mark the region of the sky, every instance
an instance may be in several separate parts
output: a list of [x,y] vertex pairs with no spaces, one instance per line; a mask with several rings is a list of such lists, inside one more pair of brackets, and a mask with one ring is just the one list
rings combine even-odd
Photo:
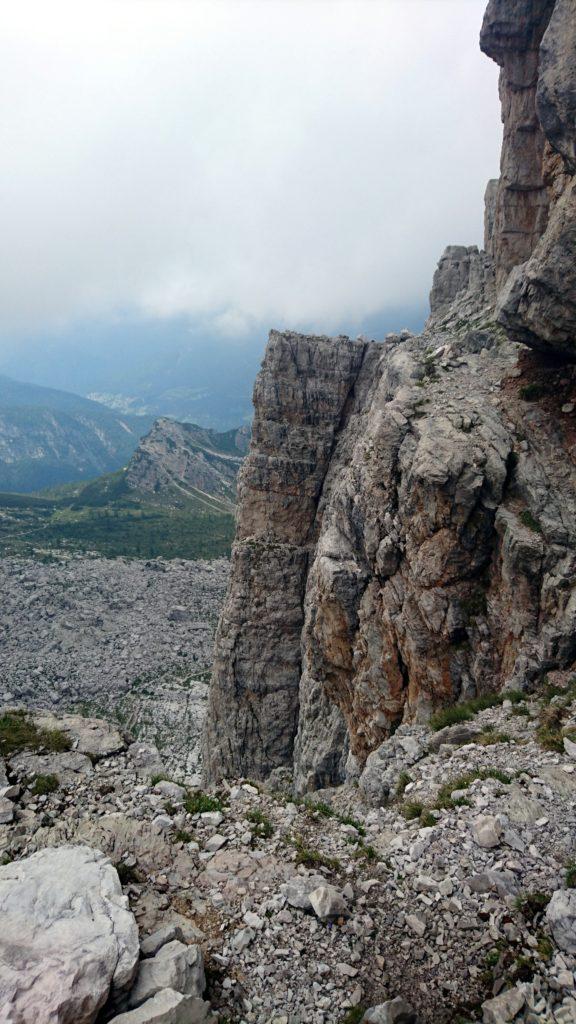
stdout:
[[378,316],[381,310],[423,308],[438,258],[447,243],[482,244],[482,199],[486,181],[498,173],[501,133],[496,68],[477,48],[485,0],[76,0],[6,3],[0,31],[0,196],[0,348],[59,330],[72,332],[76,323],[111,324],[126,316],[153,322],[190,320],[195,339],[214,335],[231,342],[275,325],[330,332]]

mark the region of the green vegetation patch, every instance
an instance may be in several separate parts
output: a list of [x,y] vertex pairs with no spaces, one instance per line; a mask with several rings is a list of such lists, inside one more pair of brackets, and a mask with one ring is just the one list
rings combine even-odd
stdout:
[[43,795],[47,795],[56,791],[60,785],[58,777],[54,774],[40,774],[35,777],[34,782],[31,788],[33,794],[37,796]]
[[258,809],[253,809],[247,813],[246,817],[252,826],[252,833],[254,838],[267,839],[271,837],[274,831],[272,823],[269,818]]
[[0,556],[12,555],[35,556],[39,553],[96,551],[106,557],[163,558],[215,558],[229,555],[234,532],[234,518],[230,511],[198,496],[175,497],[171,494],[157,497],[130,490],[126,484],[123,470],[84,484],[69,485],[42,496],[0,493]]
[[70,750],[71,744],[69,737],[63,732],[58,730],[39,729],[25,711],[9,711],[0,716],[0,756],[9,757],[24,750],[29,750],[37,752],[62,752]]
[[214,811],[222,811],[222,801],[217,797],[211,796],[200,791],[196,792],[190,792],[185,796],[184,805],[186,811],[191,814],[197,814]]
[[505,699],[511,699],[508,693],[500,694],[487,694],[441,709],[433,714],[430,720],[430,726],[433,731],[438,731],[444,727],[470,720],[479,712],[502,704]]
[[305,846],[304,840],[302,836],[296,836],[293,841],[296,851],[296,864],[312,868],[317,867],[324,867],[332,871],[341,871],[341,862],[336,858],[328,856],[317,850],[310,847]]
[[519,517],[522,524],[533,532],[540,534],[542,533],[542,528],[539,522],[527,508],[520,513]]
[[522,399],[526,401],[536,401],[544,397],[550,392],[546,385],[533,382],[520,388],[519,394]]
[[551,894],[541,891],[533,891],[520,894],[516,898],[514,904],[517,910],[519,910],[527,920],[532,922],[539,915],[543,913],[551,899]]

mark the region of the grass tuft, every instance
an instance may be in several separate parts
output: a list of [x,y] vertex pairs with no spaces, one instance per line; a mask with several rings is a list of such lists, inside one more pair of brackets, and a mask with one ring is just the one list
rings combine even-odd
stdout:
[[307,867],[324,867],[332,871],[341,871],[341,864],[338,859],[326,855],[317,850],[305,846],[302,836],[296,836],[293,842],[296,850],[296,865],[302,864]]
[[197,814],[214,811],[222,811],[222,803],[220,799],[198,791],[196,792],[188,792],[184,800],[184,806],[186,811],[191,814]]
[[487,694],[439,710],[432,715],[430,721],[430,726],[433,731],[438,731],[447,726],[470,720],[479,712],[502,704],[503,700],[510,695],[507,694]]
[[25,711],[8,711],[0,716],[0,756],[9,757],[24,750],[45,751],[58,753],[70,750],[71,742],[68,736],[60,730],[39,729]]
[[252,823],[252,833],[255,838],[266,839],[271,837],[274,831],[272,823],[269,818],[264,815],[259,809],[253,809],[246,814],[247,820]]
[[35,778],[34,782],[31,788],[32,793],[37,796],[47,795],[56,791],[60,785],[58,777],[54,774],[38,774]]

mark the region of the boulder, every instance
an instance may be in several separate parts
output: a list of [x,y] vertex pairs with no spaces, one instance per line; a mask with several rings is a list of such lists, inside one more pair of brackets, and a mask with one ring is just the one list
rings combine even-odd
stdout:
[[171,989],[163,989],[139,1007],[114,1017],[108,1024],[203,1024],[208,1021],[216,1020],[211,1013],[209,1004],[201,999],[188,995],[183,995]]
[[72,751],[58,753],[38,754],[27,752],[22,752],[11,759],[11,769],[20,778],[24,777],[28,778],[39,775],[56,775],[60,783],[65,785],[74,782],[82,775],[87,776],[92,774],[94,770],[91,760],[87,755]]
[[157,747],[153,744],[140,742],[131,743],[127,751],[128,757],[139,775],[144,778],[150,778],[152,775],[161,773],[163,769],[163,764]]
[[514,1019],[524,1006],[525,1000],[524,993],[517,988],[512,988],[491,999],[486,1001],[482,1004],[483,1018],[483,1024],[504,1024]]
[[562,951],[573,955],[576,954],[576,890],[556,890],[553,894],[546,911],[546,920],[556,943]]
[[187,946],[179,940],[174,940],[162,946],[154,957],[142,961],[140,966],[135,984],[130,993],[128,1005],[132,1008],[137,1007],[163,989],[171,989],[185,995],[202,996],[206,984],[201,949],[195,945]]
[[0,797],[0,825],[12,823],[14,816],[14,805],[11,800],[5,797]]
[[346,903],[342,895],[336,888],[329,884],[325,883],[309,893],[309,898],[312,909],[318,918],[324,922],[333,918],[349,916],[349,911]]
[[[166,869],[179,885],[189,884],[189,879],[194,867],[194,860],[188,851],[181,849],[175,854],[171,844],[160,830],[151,829],[149,822],[131,819],[119,812],[105,815],[95,821],[82,821],[76,833],[77,838],[88,845],[104,850],[115,863],[128,854],[136,858],[138,868],[148,875],[154,875]],[[167,820],[172,826],[172,819]]]
[[308,876],[296,876],[280,886],[280,892],[285,898],[288,904],[297,909],[308,911],[312,909],[310,898],[311,893],[326,884],[325,878],[320,875],[312,875]]
[[175,940],[183,941],[183,934],[181,928],[175,924],[169,924],[157,930],[142,940],[140,944],[141,955],[144,958],[155,956],[163,946]]
[[367,1010],[362,1018],[361,1024],[416,1024],[416,1015],[413,1009],[402,997],[397,997],[380,1004],[372,1007]]
[[117,872],[102,852],[82,846],[64,846],[40,851],[27,858],[0,868],[0,917],[2,924],[0,943],[0,1006],[11,1006],[15,1020],[33,1021],[37,1024],[91,1024],[108,998],[116,999],[125,996],[132,984],[137,967],[139,953],[137,924],[121,888]]
[[166,780],[162,780],[154,786],[154,792],[169,801],[178,806],[182,805],[186,796],[186,788],[170,781]]
[[488,849],[499,846],[502,833],[502,827],[497,818],[491,815],[480,815],[473,823],[472,828],[474,838],[477,844],[483,848]]
[[447,726],[433,733],[428,742],[428,749],[432,752],[436,752],[444,744],[462,745],[474,742],[475,738],[480,734],[481,730],[473,726],[461,722],[451,726]]
[[381,806],[395,793],[400,775],[427,754],[429,732],[423,727],[401,725],[395,733],[368,756],[365,767],[359,779],[359,787],[370,806]]
[[57,717],[48,712],[34,714],[33,719],[35,725],[40,729],[59,730],[67,734],[75,751],[87,755],[96,760],[118,753],[126,749],[126,742],[117,728],[103,719],[91,718],[68,714]]

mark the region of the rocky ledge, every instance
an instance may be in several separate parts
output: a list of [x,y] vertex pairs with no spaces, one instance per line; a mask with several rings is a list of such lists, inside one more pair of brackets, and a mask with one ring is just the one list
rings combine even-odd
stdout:
[[[535,698],[514,694],[479,711],[477,702],[461,709],[462,722],[400,727],[388,745],[388,757],[369,759],[363,785],[324,790],[306,801],[293,798],[290,773],[279,769],[264,787],[245,779],[224,783],[210,793],[166,779],[158,750],[141,742],[129,742],[103,721],[21,717],[9,734],[28,746],[7,752],[0,805],[0,912],[11,928],[0,937],[0,986],[11,1022],[31,1019],[19,1005],[34,1007],[35,1021],[69,1022],[67,997],[83,991],[69,959],[79,929],[91,995],[75,1012],[75,1024],[116,1020],[122,1024],[215,1020],[251,1024],[412,1024],[452,1024],[456,1020],[537,1024],[570,1024],[576,1017],[576,680]],[[117,914],[122,927],[107,924]]]

